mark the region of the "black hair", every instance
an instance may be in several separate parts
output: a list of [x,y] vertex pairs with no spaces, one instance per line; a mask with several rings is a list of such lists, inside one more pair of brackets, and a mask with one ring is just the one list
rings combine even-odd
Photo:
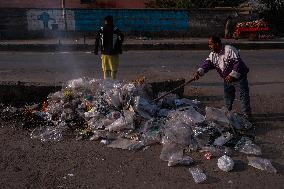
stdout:
[[214,44],[221,44],[222,43],[220,37],[216,36],[210,36],[210,38]]
[[109,24],[113,25],[113,16],[107,15],[109,16],[107,16],[103,19]]

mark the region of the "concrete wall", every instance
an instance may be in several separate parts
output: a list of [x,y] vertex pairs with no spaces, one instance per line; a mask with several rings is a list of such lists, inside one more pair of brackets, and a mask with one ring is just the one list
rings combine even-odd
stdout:
[[0,0],[0,8],[60,8],[61,6],[61,0],[25,0]]
[[150,0],[116,0],[116,8],[145,8],[145,3],[149,1]]
[[102,19],[107,15],[113,15],[116,25],[125,33],[135,35],[156,35],[166,37],[186,36],[189,37],[206,37],[212,34],[219,35],[223,35],[226,17],[230,15],[233,17],[233,21],[237,21],[252,20],[253,15],[246,15],[238,14],[233,10],[212,10],[207,9],[199,10],[180,10],[158,9],[66,9],[66,19],[64,19],[64,13],[62,9],[0,9],[0,28],[1,38],[15,38],[48,37],[64,34],[67,30],[69,34],[80,35],[84,34],[88,35],[90,32],[93,36],[94,31],[98,30],[102,23]]
[[[144,8],[145,4],[144,3],[148,1],[146,0],[94,0],[94,2],[90,3],[81,3],[81,0],[65,0],[65,8]],[[62,8],[62,0],[12,0],[6,1],[8,0],[0,0],[0,8]]]
[[189,21],[189,26],[188,35],[191,36],[197,36],[195,37],[202,36],[215,35],[219,35],[223,36],[227,17],[231,15],[233,23],[235,23],[245,21],[250,21],[258,18],[258,14],[251,14],[247,12],[243,12],[229,9],[200,9],[198,10],[189,10],[188,13],[190,18]]

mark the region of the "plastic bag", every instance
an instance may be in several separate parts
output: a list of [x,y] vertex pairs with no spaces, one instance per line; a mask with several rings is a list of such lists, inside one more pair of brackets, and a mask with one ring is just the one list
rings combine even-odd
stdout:
[[57,142],[62,140],[63,138],[63,134],[62,134],[67,128],[63,123],[62,125],[55,127],[47,126],[49,127],[40,127],[36,128],[32,131],[30,135],[32,139],[38,139],[42,141],[43,142],[51,141],[52,142]]
[[242,116],[241,116],[236,113],[231,113],[230,116],[230,121],[232,126],[237,129],[248,129],[252,128],[252,124],[246,119]]
[[142,139],[141,139],[143,143],[147,146],[148,145],[156,144],[157,143],[161,143],[161,134],[160,130],[151,130],[147,131],[148,132],[142,134]]
[[220,169],[224,171],[228,172],[232,170],[234,166],[234,162],[229,156],[225,155],[221,157],[218,160],[217,164]]
[[184,98],[180,99],[176,99],[174,100],[175,104],[176,107],[183,106],[188,106],[197,107],[197,106],[200,102],[196,100],[192,100]]
[[[175,99],[177,99],[177,95],[175,94],[169,94],[163,98],[159,100],[158,105],[160,107],[165,108],[172,109],[176,107],[175,104]],[[159,93],[158,96],[161,96],[165,93]]]
[[170,117],[172,119],[183,121],[183,122],[188,124],[197,123],[202,123],[205,119],[205,117],[195,110],[193,107],[190,106],[188,107],[182,111],[177,110],[175,111],[170,112],[168,117]]
[[214,157],[219,157],[225,155],[232,155],[233,153],[233,152],[230,148],[223,146],[204,146],[206,147],[201,147],[203,148],[199,151],[202,152],[208,152]]
[[226,124],[230,124],[230,121],[227,115],[229,111],[224,107],[221,109],[211,107],[207,107],[205,108],[206,116],[206,120],[209,121],[216,121],[220,123]]
[[237,150],[243,153],[248,154],[258,155],[262,155],[261,148],[255,144],[247,137],[242,137],[238,142],[235,147],[235,150]]
[[233,135],[231,133],[227,132],[223,134],[219,137],[215,139],[214,144],[215,145],[219,146],[223,146],[225,144],[233,138]]
[[160,155],[160,159],[164,161],[168,161],[174,157],[176,158],[174,159],[182,159],[183,155],[183,149],[176,144],[170,143],[166,143],[162,145],[164,146],[163,147]]
[[157,114],[158,117],[166,117],[170,114],[171,110],[167,109],[160,109]]
[[200,168],[189,168],[190,173],[191,173],[193,178],[194,178],[195,183],[203,183],[207,178],[206,176]]
[[193,159],[189,156],[185,156],[181,158],[180,157],[172,156],[169,158],[168,165],[170,167],[179,165],[186,166],[191,165],[193,163]]
[[267,171],[271,173],[277,173],[277,171],[273,166],[270,161],[271,160],[261,158],[259,157],[247,157],[248,161],[250,162],[247,164],[258,169]]
[[109,145],[108,143],[107,147],[115,148],[126,149],[128,150],[131,146],[137,145],[138,142],[139,144],[139,141],[132,140],[120,138],[117,138],[119,139],[112,141]]
[[155,104],[151,104],[145,99],[139,96],[136,96],[134,100],[134,107],[133,107],[136,112],[141,116],[147,119],[151,119],[153,115],[157,112],[158,109],[156,105]]
[[218,129],[210,125],[204,124],[198,124],[193,127],[194,137],[200,146],[202,146],[211,145],[217,137],[221,135],[221,134]]
[[133,121],[135,113],[130,111],[124,111],[124,115],[119,118],[113,122],[113,123],[107,126],[106,125],[106,130],[111,131],[109,132],[115,131],[119,131],[127,129],[134,129],[134,125]]
[[162,139],[164,143],[168,142],[171,143],[176,143],[181,145],[186,146],[190,145],[191,143],[193,132],[190,126],[180,121],[177,121],[171,120],[166,123],[163,139]]
[[114,90],[110,90],[106,95],[106,97],[108,104],[113,106],[117,108],[121,108],[123,105],[123,98],[120,90],[118,89],[112,89]]

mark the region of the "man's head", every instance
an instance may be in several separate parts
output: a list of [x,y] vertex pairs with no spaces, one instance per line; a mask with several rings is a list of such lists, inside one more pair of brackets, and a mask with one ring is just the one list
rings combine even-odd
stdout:
[[222,45],[221,40],[220,38],[215,36],[210,36],[212,37],[209,37],[208,45],[209,47],[213,52],[218,53],[221,51]]
[[113,25],[113,17],[109,15],[110,16],[106,16],[104,19],[104,23],[109,25]]

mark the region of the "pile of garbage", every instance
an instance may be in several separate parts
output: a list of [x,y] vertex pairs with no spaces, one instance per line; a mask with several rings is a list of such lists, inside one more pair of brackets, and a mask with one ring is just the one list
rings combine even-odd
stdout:
[[[235,112],[229,111],[225,108],[206,107],[204,110],[199,107],[200,101],[183,98],[179,98],[175,95],[169,95],[161,99],[157,102],[152,100],[151,88],[146,82],[127,82],[107,80],[92,79],[92,80],[80,78],[68,82],[66,87],[59,91],[51,94],[47,97],[47,101],[40,104],[25,107],[22,111],[24,116],[24,125],[33,129],[30,135],[32,139],[38,139],[43,142],[50,141],[59,141],[63,139],[66,134],[72,132],[76,134],[77,139],[97,140],[109,147],[131,150],[135,150],[147,149],[150,145],[161,144],[163,147],[160,155],[160,159],[168,162],[168,166],[185,165],[183,166],[193,165],[194,161],[190,156],[191,151],[196,151],[204,153],[204,158],[209,159],[215,157],[219,157],[217,166],[224,171],[231,171],[234,167],[234,162],[231,158],[234,152],[238,151],[253,156],[248,157],[249,164],[259,169],[266,170],[270,172],[276,172],[269,160],[263,159],[259,157],[262,153],[260,147],[253,143],[254,135],[249,132],[253,129],[253,125],[245,118]],[[200,168],[196,167],[191,167],[190,171],[196,183],[200,183],[206,180],[206,176]],[[9,109],[3,109],[2,114],[8,113]]]
[[237,23],[236,28],[263,28],[267,27],[267,23],[265,22],[263,18],[262,19],[254,20],[256,21],[247,22],[243,22]]

